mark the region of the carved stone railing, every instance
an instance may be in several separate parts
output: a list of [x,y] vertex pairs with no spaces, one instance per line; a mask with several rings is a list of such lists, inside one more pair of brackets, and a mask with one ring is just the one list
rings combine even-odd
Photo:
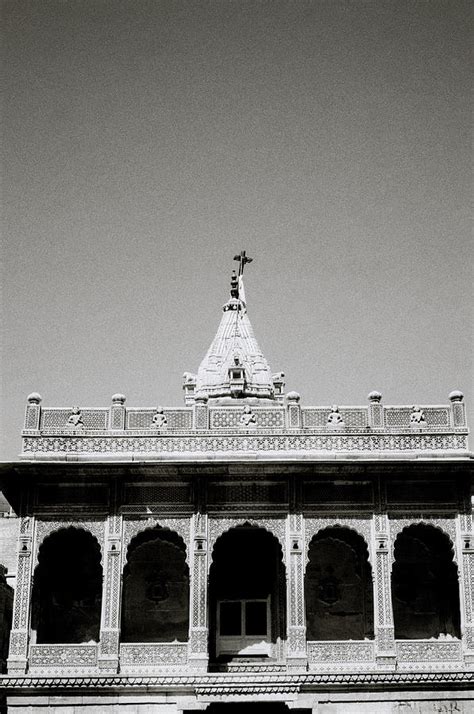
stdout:
[[175,668],[179,670],[188,665],[188,643],[176,642],[171,643],[120,643],[120,661],[121,671],[130,673],[151,668],[155,671],[162,668],[170,669]]
[[40,644],[30,645],[29,652],[29,671],[33,670],[37,672],[40,670],[49,671],[52,669],[66,669],[70,668],[72,672],[78,669],[92,669],[97,666],[98,652],[98,643],[88,643],[86,644]]
[[442,640],[416,640],[396,641],[396,649],[398,666],[405,669],[417,669],[426,665],[434,666],[438,665],[441,667],[446,668],[451,666],[459,668],[462,664],[463,660],[461,640],[454,639],[448,640],[440,639]]
[[349,454],[387,452],[392,457],[398,452],[423,452],[424,456],[437,452],[461,452],[467,450],[467,431],[463,395],[459,392],[451,392],[451,405],[411,406],[383,406],[379,392],[370,393],[368,406],[354,407],[300,407],[299,394],[290,392],[284,405],[278,402],[273,405],[212,405],[204,398],[198,398],[190,408],[126,408],[124,395],[113,395],[111,409],[41,408],[41,396],[35,393],[28,398],[23,435],[23,458],[43,459],[52,456],[87,454],[88,458],[113,454],[138,454],[145,458],[199,457],[223,454],[275,456],[279,454],[304,458],[314,452],[345,452]]
[[307,641],[307,649],[308,665],[310,670],[322,670],[327,669],[332,671],[336,670],[349,669],[353,670],[364,669],[371,665],[375,666],[375,641]]

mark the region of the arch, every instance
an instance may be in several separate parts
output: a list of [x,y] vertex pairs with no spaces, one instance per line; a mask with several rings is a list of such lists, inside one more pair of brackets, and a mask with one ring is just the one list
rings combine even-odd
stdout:
[[418,522],[404,527],[395,540],[391,582],[395,635],[395,639],[425,639],[442,636],[460,637],[460,604],[458,570],[454,558],[454,546],[448,534],[433,524]]
[[392,567],[395,559],[395,542],[399,535],[407,528],[418,525],[430,527],[438,531],[445,536],[451,545],[453,562],[457,563],[458,561],[456,550],[455,538],[456,530],[455,522],[451,519],[443,519],[429,520],[421,518],[415,521],[404,519],[390,519],[392,547],[391,552],[391,561]]
[[240,657],[278,657],[280,652],[279,646],[285,638],[286,628],[286,570],[283,561],[283,550],[279,539],[265,528],[246,521],[227,530],[215,540],[209,576],[209,651],[211,660],[223,662]]
[[6,566],[0,564],[0,673],[5,673],[8,654],[10,634],[12,624],[13,608],[13,588],[7,582],[6,576],[8,571]]
[[85,529],[69,526],[54,531],[44,538],[38,550],[38,559],[33,578],[32,607],[32,639],[39,643],[80,643],[99,640],[102,587],[101,549],[97,538]]
[[189,629],[189,569],[186,559],[186,548],[183,538],[173,530],[157,526],[153,528],[146,528],[135,535],[130,542],[127,551],[127,558],[123,573],[121,641],[126,642],[160,642],[187,641]]
[[236,528],[243,527],[253,527],[262,529],[269,533],[279,542],[281,549],[283,562],[286,563],[286,555],[285,551],[286,541],[286,519],[281,519],[261,518],[257,519],[253,518],[219,518],[219,519],[209,519],[209,544],[213,552],[217,541],[226,533]]
[[374,637],[373,591],[373,582],[368,545],[363,536],[351,528],[337,525],[324,527],[314,535],[308,546],[308,561],[304,579],[307,632],[307,640],[360,640]]

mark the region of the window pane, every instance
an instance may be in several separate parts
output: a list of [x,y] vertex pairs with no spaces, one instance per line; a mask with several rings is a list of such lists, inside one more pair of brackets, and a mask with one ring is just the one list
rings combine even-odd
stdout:
[[220,605],[220,635],[225,636],[241,636],[241,602],[222,602]]
[[266,636],[267,632],[267,602],[247,602],[246,606],[245,627],[247,636]]

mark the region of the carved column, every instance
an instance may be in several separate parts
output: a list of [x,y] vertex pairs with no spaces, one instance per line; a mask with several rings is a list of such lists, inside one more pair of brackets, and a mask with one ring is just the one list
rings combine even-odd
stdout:
[[13,619],[7,665],[9,674],[18,674],[25,673],[27,668],[29,633],[29,615],[31,607],[32,575],[32,560],[34,521],[32,516],[24,516],[20,518],[18,547],[17,580],[14,598],[13,613]]
[[474,664],[474,551],[474,543],[473,520],[472,514],[468,513],[460,515],[460,527],[461,555],[459,561],[460,595],[462,639],[465,664]]
[[106,670],[114,673],[118,671],[119,663],[120,630],[121,592],[122,578],[121,573],[122,531],[122,516],[117,513],[117,484],[113,484],[111,497],[113,512],[108,516],[104,547],[103,566],[104,570],[103,579],[102,602],[98,663],[101,670]]
[[287,604],[287,629],[288,633],[287,656],[287,665],[289,669],[307,669],[306,633],[304,589],[304,562],[305,544],[304,523],[302,513],[291,513],[287,519]]
[[387,666],[395,667],[396,655],[396,648],[394,634],[393,611],[391,593],[391,565],[390,550],[391,546],[389,522],[387,514],[375,514],[374,519],[374,530],[375,550],[374,559],[375,563],[374,582],[375,643],[376,647],[376,659],[378,664]]
[[207,605],[208,593],[207,571],[208,565],[208,515],[199,512],[193,515],[189,550],[191,575],[190,588],[190,619],[189,642],[189,661],[194,670],[207,671],[208,663],[208,609]]

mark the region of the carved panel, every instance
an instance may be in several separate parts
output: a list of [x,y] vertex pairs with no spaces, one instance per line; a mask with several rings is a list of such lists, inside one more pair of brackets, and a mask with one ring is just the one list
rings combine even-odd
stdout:
[[101,436],[24,436],[23,441],[23,453],[131,453],[207,453],[265,451],[277,452],[282,451],[299,452],[318,451],[355,452],[406,451],[426,451],[467,450],[467,435],[462,433],[422,433],[414,432],[407,434],[388,433],[334,434],[248,434],[218,435],[214,434],[181,436],[166,434],[151,436],[140,435],[119,437],[105,433]]
[[416,519],[407,517],[403,518],[389,518],[389,522],[392,546],[391,553],[391,563],[393,566],[394,558],[394,551],[396,536],[401,533],[403,529],[411,525],[421,524],[430,525],[444,532],[450,538],[454,553],[454,562],[458,562],[456,550],[456,523],[455,518],[442,518],[427,516],[423,516],[423,518]]
[[[47,409],[42,409],[41,416],[41,429],[66,429],[69,416],[71,415],[72,408],[49,408]],[[81,409],[81,413],[84,429],[93,429],[102,430],[107,428],[108,422],[108,416],[109,410],[106,408],[99,408],[97,409]]]
[[[211,429],[226,428],[239,428],[243,426],[240,420],[244,411],[240,408],[229,407],[227,408],[214,408],[209,410]],[[284,428],[285,424],[285,413],[283,408],[272,408],[252,407],[252,412],[256,417],[256,427],[269,429],[274,428]]]
[[233,528],[247,524],[258,527],[263,528],[268,531],[278,539],[282,548],[283,563],[285,562],[286,540],[286,519],[278,518],[262,518],[258,519],[241,517],[237,518],[211,518],[209,520],[209,548],[212,550],[217,539],[227,531]]
[[307,651],[309,664],[322,664],[332,662],[339,664],[344,663],[369,663],[375,661],[375,655],[374,642],[364,641],[357,642],[353,641],[349,642],[319,642],[309,641],[307,644]]
[[188,554],[190,538],[190,517],[175,518],[142,518],[124,519],[124,551],[129,546],[132,539],[139,533],[145,530],[152,529],[159,527],[176,532],[183,540],[186,547],[186,558],[188,558]]
[[30,645],[30,667],[62,667],[95,666],[97,663],[97,643],[92,644],[52,644]]
[[28,640],[28,635],[27,631],[12,631],[10,636],[9,653],[10,656],[22,656],[26,655]]
[[133,667],[160,665],[167,666],[185,665],[187,663],[188,643],[155,643],[151,644],[145,643],[134,644],[128,643],[122,643],[120,646],[120,661],[122,666]]
[[59,520],[37,519],[36,524],[35,563],[37,560],[39,548],[46,537],[57,531],[71,527],[82,529],[91,533],[98,541],[103,558],[105,531],[105,521],[97,519],[92,520],[86,519],[75,519],[69,518],[64,520]]
[[[192,408],[182,408],[180,409],[164,409],[163,412],[167,420],[166,429],[189,430],[192,428]],[[126,429],[153,429],[152,419],[156,409],[127,409],[127,414]]]
[[446,642],[446,641],[419,640],[417,641],[396,641],[397,656],[400,662],[435,662],[462,661],[461,642],[459,640]]
[[372,554],[372,521],[368,518],[359,518],[333,517],[332,516],[315,518],[309,517],[305,518],[306,541],[307,545],[306,564],[309,559],[309,546],[312,538],[320,531],[326,528],[339,527],[344,527],[355,531],[362,537],[367,545],[369,553],[369,561],[373,563]]

